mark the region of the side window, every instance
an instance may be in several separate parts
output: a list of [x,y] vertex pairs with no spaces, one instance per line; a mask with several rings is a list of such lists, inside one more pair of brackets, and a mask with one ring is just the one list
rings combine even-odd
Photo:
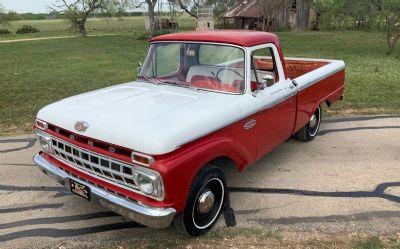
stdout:
[[158,77],[168,75],[175,72],[179,70],[180,62],[180,44],[166,44],[161,46],[157,46],[153,54],[154,59],[152,60],[155,65],[151,65],[147,73],[147,77]]
[[252,52],[252,68],[251,81],[257,81],[260,83],[264,82],[268,87],[272,85],[279,80],[274,55],[272,48],[262,48]]

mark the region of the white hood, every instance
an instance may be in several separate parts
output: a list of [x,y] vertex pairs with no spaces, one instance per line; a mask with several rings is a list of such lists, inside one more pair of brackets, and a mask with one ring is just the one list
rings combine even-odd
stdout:
[[[238,105],[238,101],[247,95],[235,95],[202,91],[197,91],[192,89],[166,85],[157,85],[141,82],[134,82],[97,90],[65,99],[47,106],[40,110],[37,118],[76,133],[89,137],[132,149],[136,151],[152,155],[164,154],[172,151],[182,145],[215,131],[240,119],[244,115]],[[74,130],[74,126],[77,121],[85,121],[90,125],[84,133]]]

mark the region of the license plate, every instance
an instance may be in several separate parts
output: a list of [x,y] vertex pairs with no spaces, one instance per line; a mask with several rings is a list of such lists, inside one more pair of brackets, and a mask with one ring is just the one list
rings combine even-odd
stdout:
[[70,179],[69,182],[70,182],[70,186],[71,192],[84,198],[88,200],[92,199],[91,198],[91,193],[90,188],[85,185],[82,184]]

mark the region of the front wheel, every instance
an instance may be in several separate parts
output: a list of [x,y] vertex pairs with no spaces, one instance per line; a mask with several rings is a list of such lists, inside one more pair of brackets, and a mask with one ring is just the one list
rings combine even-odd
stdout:
[[199,236],[204,234],[214,226],[222,210],[226,194],[226,184],[223,172],[218,167],[211,165],[209,165],[202,169],[194,180],[189,193],[187,203],[184,212],[177,215],[173,222],[174,227],[180,232],[186,235],[193,236]]
[[322,117],[322,112],[320,106],[318,106],[314,113],[311,117],[309,123],[306,124],[302,129],[297,132],[295,136],[298,140],[306,142],[309,141],[313,140],[316,136],[319,130]]

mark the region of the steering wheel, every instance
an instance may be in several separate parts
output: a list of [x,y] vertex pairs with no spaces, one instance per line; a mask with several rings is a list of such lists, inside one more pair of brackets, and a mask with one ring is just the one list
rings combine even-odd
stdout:
[[221,72],[226,71],[224,70],[234,72],[235,74],[239,76],[241,80],[244,80],[244,76],[240,74],[240,73],[233,69],[229,68],[221,68],[223,69],[218,70],[215,76],[215,78],[217,78],[220,83],[221,81],[221,80],[220,76]]

